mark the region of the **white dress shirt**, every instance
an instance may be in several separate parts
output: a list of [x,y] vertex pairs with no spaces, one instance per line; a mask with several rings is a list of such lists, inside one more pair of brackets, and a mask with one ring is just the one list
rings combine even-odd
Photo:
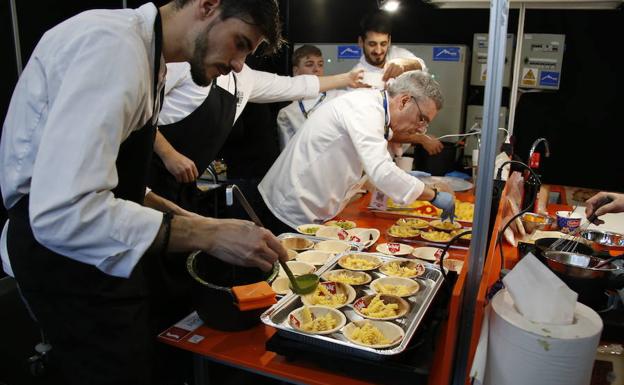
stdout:
[[399,169],[392,160],[387,148],[388,143],[384,136],[384,124],[386,116],[389,122],[391,116],[385,114],[381,92],[374,90],[357,90],[340,96],[321,106],[304,124],[291,140],[261,182],[258,188],[266,204],[276,217],[293,228],[303,223],[321,223],[337,215],[357,191],[364,171],[372,183],[396,202],[402,204],[408,203],[418,198],[424,190],[423,182]]
[[325,93],[324,99],[321,93],[312,98],[295,101],[283,108],[278,112],[277,121],[280,150],[283,150],[288,142],[301,127],[307,119],[301,109],[299,102],[301,101],[306,112],[309,116],[323,104],[345,92],[344,90],[330,90]]
[[[139,129],[151,118],[153,110],[154,22],[157,10],[153,4],[148,3],[137,9],[87,11],[69,19],[46,32],[36,47],[15,88],[4,124],[0,149],[0,182],[5,206],[10,209],[23,195],[30,194],[29,209],[30,223],[36,240],[54,252],[91,265],[110,275],[128,277],[136,264],[154,240],[162,220],[162,213],[126,200],[116,199],[111,191],[119,183],[115,163],[120,144],[135,130]],[[6,252],[6,237],[2,237],[3,248]],[[3,264],[8,263],[7,256],[3,253]]]
[[[240,72],[235,74],[238,100],[235,118],[235,122],[242,112],[247,102],[267,103],[317,97],[319,91],[319,81],[317,76],[311,75],[306,75],[294,77],[284,76],[252,69],[245,64]],[[159,125],[172,124],[185,118],[202,104],[210,92],[211,87],[200,87],[193,82],[190,72],[190,64],[185,63],[167,63],[167,74],[164,103],[159,118]],[[217,85],[234,95],[235,88],[233,73],[217,77]]]
[[[386,59],[386,63],[394,59],[400,58],[409,59],[416,59],[421,65],[422,71],[428,71],[425,62],[420,58],[416,56],[410,51],[406,49],[393,45],[391,45],[387,52]],[[366,59],[363,53],[358,62],[353,68],[356,69],[363,69],[367,72],[381,73],[382,75],[386,69],[369,64]]]

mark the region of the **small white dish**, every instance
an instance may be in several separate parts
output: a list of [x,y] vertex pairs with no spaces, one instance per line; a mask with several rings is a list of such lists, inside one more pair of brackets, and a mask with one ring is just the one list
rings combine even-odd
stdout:
[[354,242],[363,243],[365,248],[367,248],[371,246],[377,242],[380,236],[380,232],[378,229],[370,228],[356,228],[346,231],[349,235],[348,240]]
[[[379,349],[391,347],[397,345],[403,340],[405,333],[401,327],[391,322],[383,321],[364,320],[362,321],[357,321],[351,322],[344,327],[342,331],[343,335],[351,342],[358,345]],[[353,334],[356,329],[364,327],[368,323],[378,330],[389,342],[380,344],[368,344],[360,340],[353,338]]]
[[377,269],[382,264],[382,260],[376,256],[363,253],[355,253],[353,254],[348,254],[341,257],[338,261],[338,265],[344,269],[355,271],[368,271]]
[[313,265],[317,266],[321,266],[325,264],[332,255],[331,253],[325,251],[315,250],[309,250],[298,254],[296,257],[297,261],[306,262]]
[[342,229],[341,227],[333,226],[324,226],[323,228],[319,228],[316,232],[316,236],[322,238],[332,239],[337,240],[346,240],[349,236],[346,230]]
[[[370,287],[377,293],[382,294],[386,294],[397,295],[404,298],[411,296],[415,294],[419,291],[420,287],[419,283],[414,280],[406,278],[398,277],[383,277],[375,279],[371,282]],[[383,290],[384,285],[386,287],[405,286],[408,290],[408,292],[400,295],[394,292]]]
[[[320,282],[315,292],[301,296],[301,300],[305,305],[312,306],[325,306],[335,308],[339,308],[348,304],[354,301],[356,294],[355,289],[350,285],[339,282],[326,281],[324,282]],[[316,293],[320,292],[320,288],[321,286],[325,288],[331,295],[342,294],[345,296],[345,301],[341,303],[335,304],[321,304],[315,303],[315,297]]]
[[322,241],[317,243],[314,247],[314,249],[331,253],[336,254],[342,253],[347,251],[351,249],[351,245],[345,241],[333,240]]
[[353,229],[357,226],[355,222],[348,220],[332,220],[325,223],[326,226],[337,226],[344,229],[345,230]]
[[279,277],[279,276],[272,282],[271,286],[274,292],[279,295],[284,295],[291,294],[292,292],[290,288],[290,282],[288,277],[284,276]]
[[432,262],[438,261],[443,252],[443,249],[434,247],[418,247],[413,249],[411,255],[419,259]]
[[383,243],[376,246],[377,251],[387,255],[408,255],[413,251],[413,247],[405,244],[393,242]]
[[318,230],[325,227],[324,225],[316,224],[305,224],[301,225],[296,228],[298,232],[302,234],[315,236]]
[[354,286],[365,285],[372,281],[372,277],[368,273],[361,271],[355,271],[344,269],[338,269],[334,270],[328,271],[321,276],[321,278],[327,281],[340,282],[348,284]]
[[385,263],[380,267],[379,271],[384,274],[388,276],[408,278],[414,278],[420,276],[425,273],[426,269],[421,263],[412,260],[398,259],[393,261],[389,261]]
[[452,271],[456,272],[459,275],[463,267],[464,261],[456,259],[448,258],[450,259],[444,259],[443,263],[445,268]]
[[[312,273],[317,270],[314,265],[304,262],[295,260],[286,262],[292,273],[296,276]],[[286,276],[286,274],[280,265],[280,270],[277,276]]]
[[[333,333],[341,329],[346,324],[346,316],[341,312],[333,308],[323,306],[305,306],[294,310],[290,313],[287,319],[289,325],[294,329],[309,334],[313,334],[324,335]],[[306,307],[310,313],[312,319],[324,317],[328,314],[336,321],[336,325],[332,329],[317,331],[304,330],[302,327],[305,322],[303,312]]]

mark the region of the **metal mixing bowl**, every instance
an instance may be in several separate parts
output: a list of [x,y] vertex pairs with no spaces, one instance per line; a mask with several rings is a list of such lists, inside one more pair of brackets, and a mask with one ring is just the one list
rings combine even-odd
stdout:
[[613,246],[620,247],[624,247],[624,235],[622,234],[605,231],[597,230],[586,230],[581,233],[581,235],[583,238],[597,243],[601,245],[613,247]]
[[609,274],[619,269],[611,263],[610,263],[598,269],[594,268],[597,264],[603,261],[602,259],[582,254],[559,251],[548,251],[544,253],[547,264],[551,269],[564,275],[570,277],[588,279],[595,279],[604,278]]

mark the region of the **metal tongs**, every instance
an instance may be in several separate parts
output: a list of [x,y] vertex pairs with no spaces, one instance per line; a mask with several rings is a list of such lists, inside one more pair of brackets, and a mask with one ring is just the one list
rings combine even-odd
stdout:
[[[312,293],[317,288],[319,281],[319,277],[314,274],[305,274],[298,277],[295,277],[286,263],[279,258],[277,259],[289,278],[291,287],[294,293],[302,295]],[[237,185],[230,185],[226,187],[226,204],[230,207],[233,203],[233,196],[236,196],[237,200],[239,201],[250,218],[257,226],[264,227],[259,218]]]

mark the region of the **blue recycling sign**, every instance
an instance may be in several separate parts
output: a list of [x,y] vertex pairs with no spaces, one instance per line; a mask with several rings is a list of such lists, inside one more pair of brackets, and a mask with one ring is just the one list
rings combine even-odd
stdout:
[[340,59],[358,59],[360,58],[362,54],[361,49],[358,45],[339,45],[337,48],[337,58]]
[[544,86],[548,86],[557,87],[559,83],[560,74],[559,72],[545,71],[541,71],[539,81],[539,85]]
[[460,47],[433,47],[433,61],[451,61],[460,62]]

